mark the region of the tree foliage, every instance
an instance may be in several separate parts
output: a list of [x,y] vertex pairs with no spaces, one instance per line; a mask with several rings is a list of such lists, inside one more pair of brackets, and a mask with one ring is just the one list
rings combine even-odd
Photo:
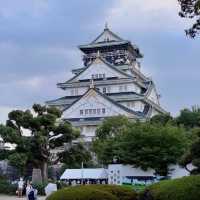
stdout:
[[197,36],[200,32],[200,0],[178,0],[179,3],[181,7],[181,11],[179,13],[180,16],[184,18],[194,19],[194,23],[187,31],[186,29],[186,34],[193,38]]
[[[180,164],[186,168],[192,174],[200,174],[200,128],[196,128],[194,131],[194,133],[196,137],[193,136],[192,141],[189,148],[182,157]],[[190,164],[191,164],[196,168],[192,169],[189,169],[188,166]]]
[[172,116],[169,114],[159,114],[154,116],[153,116],[150,120],[151,123],[154,124],[152,123],[165,125],[169,123],[171,124],[174,124],[174,120]]
[[186,128],[189,129],[193,128],[198,127],[200,126],[200,108],[196,107],[192,107],[192,109],[184,109],[180,111],[180,115],[175,119],[178,126],[182,125]]
[[[8,158],[11,164],[17,167],[22,174],[24,172],[24,168],[29,164],[30,164],[34,167],[41,169],[43,178],[45,181],[47,178],[47,168],[48,164],[54,164],[61,160],[64,152],[70,151],[70,148],[62,148],[62,151],[56,150],[68,144],[72,148],[72,141],[79,137],[79,131],[73,128],[70,123],[66,122],[60,120],[61,113],[58,109],[54,108],[50,108],[37,104],[33,105],[34,114],[32,114],[30,110],[25,111],[17,110],[10,112],[8,116],[9,119],[7,121],[6,126],[2,125],[0,127],[0,135],[4,141],[10,143],[15,147],[15,151],[11,152]],[[27,133],[23,134],[25,129]]]
[[93,151],[97,154],[99,161],[100,162],[103,164],[108,164],[113,162],[113,158],[115,157],[115,151],[117,147],[117,141],[115,141],[116,138],[126,131],[127,127],[129,124],[130,123],[127,117],[123,116],[115,116],[113,117],[107,118],[107,119],[103,121],[102,125],[99,126],[96,131],[96,138],[97,138],[93,143],[92,147]]
[[169,171],[169,164],[176,164],[184,152],[186,147],[187,143],[184,130],[170,125],[166,125],[164,126],[160,124],[152,124],[148,123],[136,123],[131,125],[125,134],[121,138],[119,157],[121,158],[121,162],[134,165],[136,167],[140,167],[145,170],[149,168],[155,169],[156,173],[164,176],[168,175]]
[[84,165],[84,167],[90,166],[91,168],[91,153],[85,148],[83,144],[80,143],[76,145],[69,149],[69,151],[65,152],[63,152],[61,162],[64,163],[65,163],[65,168],[81,168],[82,166],[82,162]]
[[[184,129],[174,126],[170,124],[163,125],[162,123],[148,122],[132,122],[127,120],[123,120],[115,117],[116,118],[109,118],[108,120],[104,121],[97,131],[97,137],[93,144],[94,151],[95,151],[99,160],[104,164],[112,163],[114,158],[117,158],[118,162],[125,164],[130,164],[136,167],[140,167],[145,170],[149,168],[155,169],[156,172],[161,175],[167,175],[169,172],[169,165],[177,163],[179,158],[181,157],[187,146],[187,140]],[[105,130],[105,127],[108,127],[107,132],[105,137],[99,137],[98,133],[101,132],[100,129]],[[119,131],[113,132],[113,128],[115,130],[121,130]]]

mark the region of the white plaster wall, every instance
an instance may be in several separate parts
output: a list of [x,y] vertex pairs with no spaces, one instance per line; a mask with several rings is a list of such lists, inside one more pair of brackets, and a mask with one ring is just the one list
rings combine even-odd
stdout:
[[81,135],[83,135],[87,137],[94,137],[95,135],[95,133],[97,126],[83,126],[82,128]]
[[103,88],[106,87],[108,92],[109,93],[113,93],[128,92],[133,92],[140,93],[141,91],[141,90],[137,85],[133,83],[129,84],[124,83],[124,84],[111,85],[103,86],[96,86],[101,90],[99,91],[103,92]]
[[[123,183],[123,179],[127,176],[155,176],[155,170],[150,169],[146,171],[143,170],[139,168],[134,168],[130,165],[114,164],[110,164],[108,167],[108,180],[109,184],[113,184],[120,185]],[[170,175],[169,175],[171,179],[182,178],[180,177],[188,176],[190,175],[188,171],[178,165],[171,165],[169,168],[172,170]],[[191,164],[189,167],[189,169],[193,169],[194,168]],[[115,178],[115,182],[114,180]]]
[[141,101],[132,101],[130,102],[121,102],[121,104],[134,111],[138,111],[142,112],[144,109],[145,104]]
[[161,114],[153,108],[152,111],[151,117],[155,116],[156,115]]
[[[106,88],[107,93],[115,93],[126,92],[130,92],[141,93],[141,88],[137,85],[133,83],[128,84],[124,83],[125,84],[109,85],[109,84],[105,86],[98,86],[96,85],[97,89],[98,87],[103,94],[103,88]],[[66,96],[77,96],[85,94],[89,88],[89,83],[87,87],[71,88],[66,88],[65,93]],[[94,83],[95,85],[95,82]]]
[[134,168],[130,165],[114,164],[110,164],[108,167],[108,180],[109,184],[113,184],[120,185],[122,184],[125,177],[128,176],[154,176],[155,171],[150,169],[148,171],[144,171],[139,168]]
[[159,104],[158,98],[155,88],[153,88],[148,98],[152,101],[156,103],[157,104]]
[[[180,178],[185,176],[189,176],[190,174],[186,169],[181,167],[178,165],[171,165],[170,168],[172,170],[170,175],[171,179],[173,179]],[[194,169],[194,166],[190,165],[187,167],[191,170]]]
[[90,87],[80,87],[78,88],[66,88],[65,93],[66,96],[77,96],[85,94],[85,93],[88,89]]

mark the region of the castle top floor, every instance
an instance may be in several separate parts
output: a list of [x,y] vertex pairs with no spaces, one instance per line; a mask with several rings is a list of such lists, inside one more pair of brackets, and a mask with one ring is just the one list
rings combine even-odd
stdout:
[[100,55],[108,62],[113,65],[117,66],[127,64],[131,64],[136,61],[137,58],[142,58],[143,56],[137,46],[132,44],[130,41],[126,40],[123,39],[111,31],[106,25],[102,33],[94,40],[90,43],[85,45],[80,45],[79,48],[84,54],[83,57],[83,62],[85,66],[87,66]]

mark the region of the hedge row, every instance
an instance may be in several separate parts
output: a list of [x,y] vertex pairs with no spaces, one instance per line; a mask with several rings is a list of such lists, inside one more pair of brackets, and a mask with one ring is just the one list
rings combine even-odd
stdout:
[[200,200],[200,176],[187,176],[189,177],[184,177],[179,179],[162,181],[156,184],[154,184],[146,188],[146,190],[140,194],[140,200]]
[[60,190],[54,193],[47,198],[47,200],[136,200],[136,193],[130,189],[124,188],[119,186],[105,185],[89,185],[87,186],[80,186],[72,187]]
[[152,185],[148,187],[142,192],[138,196],[132,189],[119,186],[107,185],[94,185],[80,186],[72,187],[60,190],[54,193],[47,198],[47,200],[200,200],[200,176],[191,176],[185,177],[179,179],[163,181]]

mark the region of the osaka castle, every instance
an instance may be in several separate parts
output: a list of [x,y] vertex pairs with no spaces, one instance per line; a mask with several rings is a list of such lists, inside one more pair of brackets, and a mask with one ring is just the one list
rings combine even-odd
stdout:
[[80,128],[82,137],[85,142],[90,142],[95,136],[95,131],[98,125],[100,125],[104,119],[113,116],[123,115],[133,120],[146,120],[157,114],[166,113],[166,111],[160,106],[158,93],[157,93],[155,85],[151,78],[146,77],[141,70],[139,59],[143,58],[139,48],[134,44],[127,40],[123,39],[113,32],[106,26],[101,34],[89,44],[79,46],[80,51],[83,53],[83,65],[79,68],[71,70],[74,76],[65,82],[57,84],[58,88],[64,90],[65,96],[51,101],[46,102],[48,106],[53,106],[57,107],[63,111],[63,119],[70,122],[74,126]]

